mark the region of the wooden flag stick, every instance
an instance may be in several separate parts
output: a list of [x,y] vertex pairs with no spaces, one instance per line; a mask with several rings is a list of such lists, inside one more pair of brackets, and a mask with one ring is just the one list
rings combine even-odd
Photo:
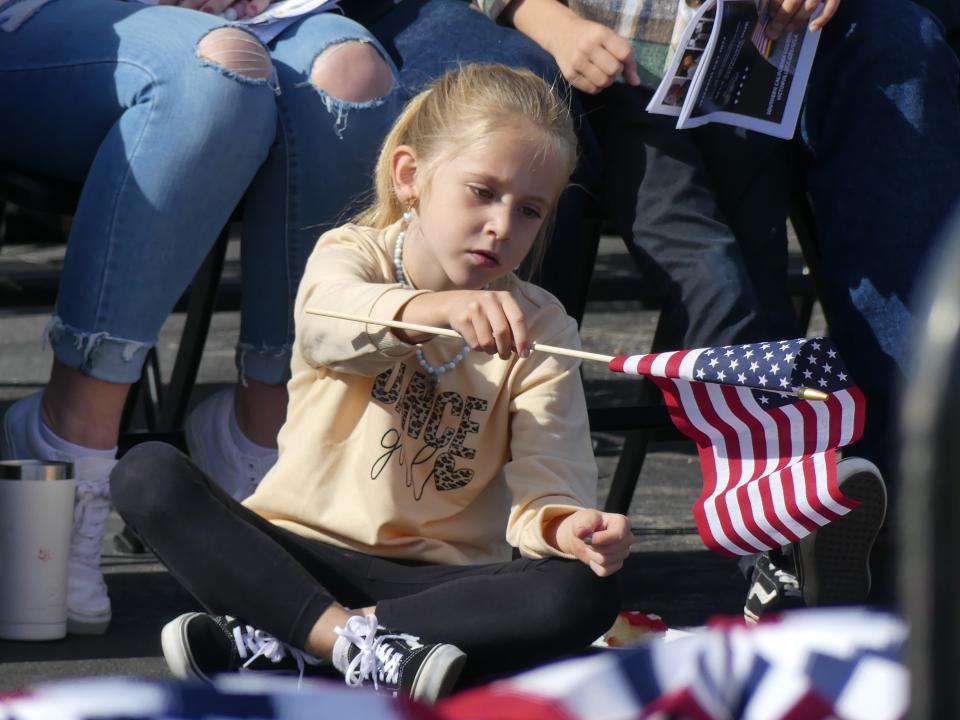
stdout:
[[[309,314],[417,332],[459,339],[464,340],[455,330],[393,320],[379,320],[369,317],[316,308],[306,308],[305,312]],[[615,356],[607,355],[533,342],[532,349],[537,351],[603,363],[608,365]],[[793,393],[778,391],[784,394],[794,394],[801,399],[812,400],[827,400],[828,394],[812,388],[796,388]]]
[[[373,318],[313,308],[307,308],[306,313],[311,314],[393,328],[454,338],[463,340],[462,336],[454,330],[393,320],[389,321],[372,319]],[[615,357],[584,351],[532,342],[532,348],[538,351],[561,355],[608,364]]]

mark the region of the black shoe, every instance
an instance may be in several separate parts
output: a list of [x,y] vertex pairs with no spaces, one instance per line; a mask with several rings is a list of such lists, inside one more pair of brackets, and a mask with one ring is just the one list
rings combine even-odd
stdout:
[[318,674],[314,671],[321,664],[321,660],[279,641],[272,636],[228,616],[215,616],[195,612],[181,615],[165,625],[160,636],[164,657],[172,674],[181,679],[197,678],[209,682],[218,674],[248,671],[261,671],[300,676]]
[[810,607],[860,604],[866,600],[871,585],[870,553],[886,514],[886,490],[878,468],[863,458],[850,457],[837,462],[838,485],[845,496],[860,502],[858,506],[843,516],[818,529],[794,544],[794,555],[804,601]]
[[802,607],[804,606],[798,578],[790,569],[782,567],[790,562],[777,551],[775,558],[771,553],[763,553],[757,556],[753,566],[750,586],[744,607],[744,617],[748,622],[755,623],[762,616]]
[[350,644],[346,652],[343,672],[347,684],[351,686],[369,685],[379,691],[410,697],[416,700],[431,703],[451,693],[466,660],[466,655],[455,646],[448,644],[422,644],[415,636],[391,632],[379,626],[374,615],[350,617],[345,628],[337,628],[336,632]]

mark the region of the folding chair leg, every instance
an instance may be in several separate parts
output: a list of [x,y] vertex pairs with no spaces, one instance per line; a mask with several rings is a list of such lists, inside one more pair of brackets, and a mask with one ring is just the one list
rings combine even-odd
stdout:
[[[651,427],[636,427],[627,431],[611,485],[604,507],[605,511],[628,515],[631,504],[651,439],[655,436]],[[647,378],[642,378],[639,396],[640,407],[651,407],[662,406],[662,397],[656,385]]]
[[198,271],[191,285],[187,315],[170,383],[164,394],[157,430],[162,431],[178,430],[182,427],[190,394],[196,378],[209,328],[229,237],[229,223],[221,233],[206,259]]
[[628,515],[631,503],[647,452],[650,434],[648,430],[634,430],[626,433],[624,444],[620,454],[609,492],[604,507],[604,511]]
[[147,354],[141,376],[138,381],[131,386],[122,413],[120,427],[121,434],[128,432],[132,424],[138,401],[142,398],[146,424],[149,431],[155,431],[161,404],[162,380],[159,362],[159,358],[156,348],[151,348]]

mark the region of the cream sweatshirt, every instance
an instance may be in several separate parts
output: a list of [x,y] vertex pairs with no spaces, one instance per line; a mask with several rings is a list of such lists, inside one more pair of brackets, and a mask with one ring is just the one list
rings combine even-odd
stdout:
[[[296,336],[293,350],[287,419],[279,435],[279,460],[245,504],[263,517],[302,536],[380,556],[453,564],[496,562],[510,559],[513,545],[529,558],[562,554],[544,541],[543,530],[547,522],[596,503],[597,471],[590,442],[585,401],[577,360],[535,352],[528,358],[501,358],[471,351],[456,368],[443,374],[438,387],[417,362],[414,347],[401,341],[383,327],[307,314],[306,308],[321,308],[391,320],[409,299],[423,292],[397,284],[392,259],[399,224],[382,230],[350,225],[323,234],[309,259],[295,305]],[[544,343],[579,348],[577,326],[551,294],[510,274],[494,286],[512,293],[524,311],[531,338]],[[435,366],[452,358],[463,346],[460,340],[439,337],[422,346],[427,361]]]

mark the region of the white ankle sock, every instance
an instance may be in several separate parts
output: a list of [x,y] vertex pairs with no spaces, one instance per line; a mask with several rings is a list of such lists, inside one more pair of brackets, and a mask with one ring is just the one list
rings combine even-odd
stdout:
[[231,438],[242,456],[255,457],[265,457],[271,455],[276,455],[278,449],[265,447],[255,443],[246,436],[237,422],[235,408],[232,406],[229,412],[229,426]]
[[73,458],[86,457],[101,457],[111,459],[115,458],[117,453],[117,446],[105,450],[84,447],[65,440],[58,435],[47,426],[38,410],[35,416],[36,421],[29,430],[34,437],[38,447],[46,446],[56,452]]

